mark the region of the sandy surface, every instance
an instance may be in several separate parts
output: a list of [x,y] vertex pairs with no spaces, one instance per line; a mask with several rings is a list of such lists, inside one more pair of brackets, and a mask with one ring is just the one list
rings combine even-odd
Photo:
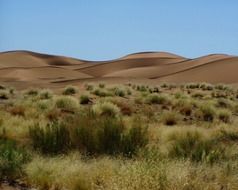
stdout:
[[0,83],[3,84],[23,88],[31,86],[48,87],[57,87],[72,83],[77,84],[81,84],[88,81],[90,82],[105,81],[111,83],[115,83],[128,82],[128,81],[154,84],[160,82],[205,82],[216,83],[220,82],[227,83],[238,83],[238,57],[222,54],[214,54],[193,59],[189,59],[184,57],[169,53],[163,52],[144,52],[128,55],[114,60],[106,61],[89,61],[83,60],[60,56],[42,54],[26,51],[12,51],[10,52],[4,52],[0,53]]

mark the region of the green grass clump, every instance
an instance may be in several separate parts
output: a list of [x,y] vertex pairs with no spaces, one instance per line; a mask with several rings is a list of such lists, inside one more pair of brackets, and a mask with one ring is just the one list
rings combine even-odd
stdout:
[[169,150],[169,156],[173,158],[173,157],[182,158],[188,158],[192,160],[193,161],[199,162],[204,161],[212,164],[213,163],[223,157],[223,152],[221,149],[217,148],[216,143],[214,140],[210,139],[205,139],[202,134],[197,131],[188,130],[181,133],[173,136],[173,141],[172,145]]
[[48,89],[45,89],[41,91],[40,90],[39,95],[40,99],[49,99],[53,97],[53,95],[52,91]]
[[22,174],[22,166],[30,159],[30,155],[22,148],[20,148],[16,146],[16,142],[12,140],[2,139],[0,139],[0,180],[2,180],[6,178],[9,180],[12,180],[17,178],[21,176]]
[[66,87],[65,87],[62,93],[64,95],[73,95],[77,93],[78,92],[78,88],[74,86],[68,86]]
[[66,152],[69,149],[70,145],[70,139],[69,132],[66,127],[62,124],[57,122],[51,122],[53,123],[49,123],[44,127],[42,127],[38,124],[29,128],[29,135],[32,141],[33,147],[35,149],[40,151],[41,153],[46,154],[57,154]]
[[126,93],[126,90],[122,88],[121,88],[118,87],[114,89],[114,92],[116,96],[125,97]]
[[216,116],[216,112],[215,108],[211,105],[209,104],[205,104],[207,105],[201,105],[199,109],[198,117],[204,121],[209,122],[213,122]]
[[92,109],[95,114],[95,115],[100,116],[117,117],[120,115],[120,110],[118,106],[110,102],[98,102],[94,105],[93,105]]
[[81,95],[80,98],[80,104],[89,104],[91,101],[89,96],[87,95]]
[[226,109],[223,109],[218,111],[218,116],[219,120],[225,123],[227,123],[231,122],[231,118],[232,114],[231,111],[230,111]]
[[92,91],[94,88],[95,87],[91,84],[85,84],[85,86],[84,86],[87,91]]
[[148,95],[146,98],[145,102],[149,104],[169,104],[169,102],[170,102],[168,97],[164,95],[159,95],[155,93]]
[[101,97],[112,96],[112,94],[111,94],[104,89],[98,88],[96,89],[92,92],[92,93],[96,95],[97,96]]
[[0,99],[5,100],[9,99],[9,93],[5,90],[0,90]]
[[98,119],[94,118],[94,114],[90,113],[89,115],[81,116],[77,117],[76,121],[74,122],[76,125],[76,131],[74,134],[76,135],[74,143],[81,151],[85,151],[90,154],[110,154],[108,155],[122,154],[126,156],[131,156],[135,154],[139,149],[147,144],[147,129],[142,127],[139,123],[134,123],[132,127],[128,130],[127,130],[123,121],[112,117],[105,117]]
[[105,84],[104,83],[100,83],[98,84],[99,88],[105,88]]
[[161,119],[161,120],[164,125],[171,126],[178,124],[181,120],[180,116],[175,112],[171,111],[167,111],[163,113],[162,112]]
[[31,89],[25,91],[25,94],[29,96],[37,96],[39,94],[39,90],[35,88],[31,88]]
[[55,104],[56,108],[63,110],[61,111],[70,112],[75,112],[78,108],[79,103],[77,99],[73,97],[67,96],[60,96],[62,97],[57,97],[55,101]]

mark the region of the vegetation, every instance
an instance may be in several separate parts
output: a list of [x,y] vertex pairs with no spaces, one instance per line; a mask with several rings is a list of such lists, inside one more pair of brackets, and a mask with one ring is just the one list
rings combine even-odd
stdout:
[[220,84],[214,85],[205,83],[173,84],[165,83],[152,86],[141,84],[132,84],[118,85],[99,83],[86,84],[82,87],[68,86],[63,90],[43,89],[26,89],[21,91],[0,85],[0,182],[18,183],[37,190],[77,190],[81,189],[90,190],[114,190],[118,189],[131,190],[143,189],[148,190],[192,189],[196,190],[207,189],[237,189],[238,151],[238,118],[237,89],[231,86]]

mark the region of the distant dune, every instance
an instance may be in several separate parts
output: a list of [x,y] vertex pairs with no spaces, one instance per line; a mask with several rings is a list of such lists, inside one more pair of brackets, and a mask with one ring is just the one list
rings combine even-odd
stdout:
[[116,81],[130,79],[137,80],[149,80],[152,82],[199,82],[222,83],[238,83],[238,57],[222,54],[214,54],[192,59],[165,52],[142,52],[128,55],[118,59],[107,61],[89,61],[60,56],[43,54],[27,51],[11,51],[0,53],[0,83],[7,83],[14,85],[14,84],[29,85],[37,84],[42,86],[54,84],[64,84],[71,81],[78,82],[87,80],[91,81],[104,80]]

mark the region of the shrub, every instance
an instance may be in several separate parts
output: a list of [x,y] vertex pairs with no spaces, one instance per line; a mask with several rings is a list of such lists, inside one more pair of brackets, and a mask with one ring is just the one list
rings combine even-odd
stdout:
[[146,101],[145,99],[146,103],[153,104],[169,104],[170,102],[167,96],[163,95],[154,94],[150,94],[146,99]]
[[217,99],[217,105],[216,103],[217,107],[226,108],[230,108],[231,106],[231,105],[230,101],[224,98],[221,98]]
[[97,102],[92,108],[93,112],[97,115],[100,116],[117,117],[118,117],[120,113],[120,109],[114,104],[110,102]]
[[102,89],[95,89],[93,92],[93,94],[98,95],[96,96],[103,97],[109,96],[112,94],[109,94],[106,90]]
[[115,88],[114,92],[116,96],[124,97],[126,95],[126,91],[124,89],[120,88]]
[[134,122],[134,124],[129,130],[123,137],[122,144],[122,150],[123,154],[127,156],[131,156],[135,154],[140,148],[145,146],[148,142],[148,135],[147,128],[141,126],[140,123],[142,122],[138,121],[136,122]]
[[175,112],[168,112],[170,111],[163,113],[161,116],[161,120],[163,124],[170,126],[176,125],[180,120],[180,119],[179,115]]
[[175,106],[177,107],[180,113],[186,116],[190,116],[192,114],[193,106],[191,102],[187,100],[182,99],[178,101]]
[[129,116],[133,113],[133,109],[131,105],[128,103],[121,101],[112,101],[113,103],[117,105],[120,109],[121,113],[124,115],[129,115]]
[[99,88],[105,88],[105,84],[103,83],[99,83],[98,87],[99,85]]
[[92,84],[85,84],[85,89],[88,91],[92,91],[94,87]]
[[24,93],[27,95],[32,96],[37,96],[39,94],[39,90],[34,88],[32,88],[28,90]]
[[78,108],[78,100],[75,98],[67,96],[61,96],[63,97],[58,97],[55,102],[55,106],[63,111],[68,112],[72,112],[72,113],[76,111]]
[[138,92],[139,91],[143,92],[147,91],[147,90],[146,86],[142,85],[138,85],[136,88]]
[[40,127],[39,124],[29,128],[29,134],[33,144],[33,148],[40,151],[41,153],[46,154],[54,154],[63,153],[67,151],[70,146],[70,139],[69,132],[66,127],[62,124],[57,122],[51,122],[53,123],[49,123],[44,127]]
[[78,91],[77,87],[73,86],[68,86],[66,87],[65,87],[63,91],[63,95],[73,95],[77,93]]
[[7,177],[9,179],[7,180],[12,180],[18,177],[22,174],[22,166],[30,159],[30,155],[22,148],[18,148],[15,141],[4,139],[0,139],[0,180],[3,180],[3,177]]
[[80,104],[89,104],[91,101],[88,95],[81,95],[80,98]]
[[13,115],[24,116],[25,114],[25,108],[22,106],[15,106],[8,109],[8,111]]
[[213,119],[214,121],[216,115],[216,111],[215,111],[214,107],[208,104],[206,105],[199,106],[201,107],[199,109],[200,113],[198,115],[200,116],[198,117],[205,121],[209,122],[213,122]]
[[9,99],[9,95],[7,91],[3,90],[0,90],[0,99],[6,99],[4,100]]
[[204,97],[206,95],[202,92],[198,92],[200,91],[196,92],[193,94],[192,93],[192,97],[196,98],[200,98],[200,99]]
[[197,131],[188,131],[190,130],[183,132],[183,134],[181,135],[176,135],[175,139],[173,139],[174,141],[171,146],[169,152],[169,156],[171,157],[184,158],[188,158],[192,160],[197,162],[204,161],[212,164],[213,163],[223,157],[223,153],[221,149],[216,148],[216,142],[213,140],[209,140],[202,138],[202,135]]
[[122,154],[126,156],[131,156],[135,154],[139,149],[147,144],[147,129],[142,127],[138,122],[134,124],[128,131],[125,126],[121,119],[116,119],[112,117],[104,117],[98,119],[94,118],[94,114],[90,113],[88,114],[79,116],[74,123],[76,124],[76,132],[74,133],[75,137],[74,143],[80,150],[85,151],[90,154],[110,154],[108,155]]
[[51,90],[45,89],[41,91],[40,91],[39,95],[40,99],[48,99],[52,98],[53,94]]
[[225,109],[223,109],[218,112],[218,116],[219,120],[225,123],[229,123],[231,120],[231,115],[232,115],[230,111]]

